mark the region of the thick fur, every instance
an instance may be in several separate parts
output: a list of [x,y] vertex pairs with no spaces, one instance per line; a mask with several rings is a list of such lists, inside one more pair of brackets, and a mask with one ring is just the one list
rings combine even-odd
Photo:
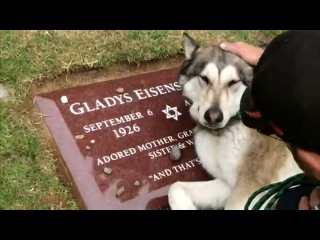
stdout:
[[258,189],[269,184],[280,181],[301,172],[292,155],[284,143],[278,140],[261,134],[243,125],[241,121],[233,118],[239,110],[241,96],[252,79],[252,68],[241,59],[235,55],[222,51],[217,47],[213,46],[202,48],[188,35],[184,33],[185,53],[186,59],[182,65],[179,77],[179,82],[182,86],[183,94],[191,103],[190,110],[191,117],[199,124],[194,130],[194,140],[195,148],[203,167],[215,179],[210,181],[186,182],[175,182],[168,191],[169,204],[172,210],[219,209],[226,209],[243,210],[246,203],[251,194]]

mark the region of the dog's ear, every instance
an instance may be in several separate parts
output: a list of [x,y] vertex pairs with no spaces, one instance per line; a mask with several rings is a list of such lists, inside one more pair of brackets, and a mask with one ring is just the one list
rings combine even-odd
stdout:
[[199,46],[196,41],[185,32],[183,34],[184,40],[184,44],[185,56],[187,60],[191,58],[194,51],[196,51],[199,47]]
[[240,69],[240,78],[243,83],[247,86],[251,86],[252,81],[253,77],[253,68],[250,66],[245,66]]

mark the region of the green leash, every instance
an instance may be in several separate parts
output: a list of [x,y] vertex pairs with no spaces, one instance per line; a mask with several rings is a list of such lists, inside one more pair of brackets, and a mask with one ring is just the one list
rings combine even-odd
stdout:
[[265,210],[270,210],[275,203],[281,196],[284,192],[286,190],[294,186],[300,185],[303,184],[314,186],[320,186],[320,181],[315,180],[307,178],[303,173],[301,173],[293,176],[281,182],[276,183],[268,185],[259,189],[252,194],[249,198],[245,206],[244,210],[249,210],[249,207],[252,202],[256,196],[266,191],[269,191],[253,206],[252,210],[259,210],[266,201],[273,195],[274,195],[268,203],[264,209]]

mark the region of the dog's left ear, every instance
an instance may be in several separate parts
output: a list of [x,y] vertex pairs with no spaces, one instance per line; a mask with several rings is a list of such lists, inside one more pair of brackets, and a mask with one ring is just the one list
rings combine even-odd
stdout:
[[241,68],[239,72],[241,81],[247,86],[251,86],[252,81],[253,77],[253,68],[250,66],[245,66]]
[[184,40],[184,44],[185,56],[187,60],[191,58],[194,51],[196,51],[199,47],[199,46],[196,41],[185,32],[183,34]]

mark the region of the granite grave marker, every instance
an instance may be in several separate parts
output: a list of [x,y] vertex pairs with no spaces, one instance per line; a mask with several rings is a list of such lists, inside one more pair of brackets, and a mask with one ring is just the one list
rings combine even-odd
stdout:
[[[119,209],[156,210],[167,204],[167,195],[168,187],[177,180],[186,181],[206,180],[210,178],[202,168],[193,146],[192,131],[195,124],[188,113],[188,104],[182,96],[180,87],[177,81],[178,67],[127,77],[79,86],[36,95],[36,104],[41,113],[47,116],[43,119],[53,138],[61,157],[61,161],[67,170],[80,197],[85,209],[106,209],[115,210]],[[170,159],[171,148],[178,144],[181,151],[181,158],[175,161]]]

